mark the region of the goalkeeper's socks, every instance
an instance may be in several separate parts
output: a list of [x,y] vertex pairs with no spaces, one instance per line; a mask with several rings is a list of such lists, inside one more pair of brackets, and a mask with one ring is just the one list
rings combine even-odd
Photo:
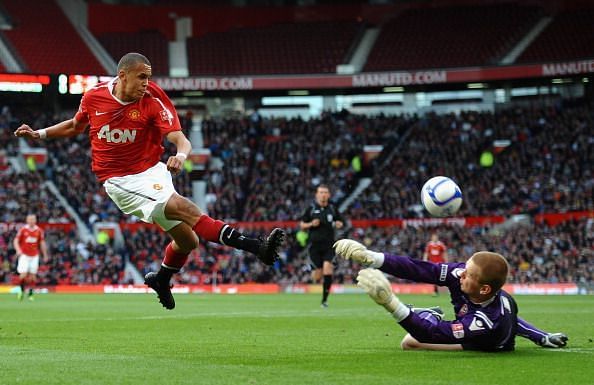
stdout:
[[323,275],[323,297],[322,301],[323,303],[327,302],[328,295],[329,295],[332,283],[332,275]]

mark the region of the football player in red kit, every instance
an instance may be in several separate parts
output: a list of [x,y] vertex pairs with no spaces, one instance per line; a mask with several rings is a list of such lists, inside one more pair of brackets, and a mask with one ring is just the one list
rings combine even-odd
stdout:
[[[444,243],[440,241],[438,236],[435,232],[431,236],[431,240],[427,243],[424,251],[423,258],[424,261],[428,261],[434,263],[443,263],[447,262],[447,249]],[[436,297],[439,293],[438,285],[434,285],[434,294]]]
[[[182,132],[178,116],[172,102],[161,88],[151,81],[152,69],[149,60],[139,53],[128,53],[121,58],[118,64],[118,74],[112,80],[98,84],[83,95],[78,111],[73,118],[40,130],[34,130],[27,125],[20,126],[15,132],[16,136],[38,139],[70,137],[81,133],[88,127],[92,153],[92,169],[110,197],[124,213],[136,216],[145,222],[157,224],[173,238],[164,251],[164,259],[159,272],[149,272],[145,277],[145,283],[157,293],[160,301],[165,308],[173,309],[176,305],[170,289],[170,277],[184,266],[190,252],[198,246],[198,236],[206,241],[216,242],[253,253],[265,264],[272,265],[278,258],[278,250],[284,239],[284,231],[275,227],[266,239],[247,237],[220,220],[216,220],[203,213],[193,202],[177,193],[173,186],[171,174],[178,174],[191,150],[191,143]],[[162,145],[163,137],[176,146],[177,154],[168,158],[166,164],[159,161],[164,150]]]
[[40,250],[46,260],[48,258],[47,247],[44,237],[44,232],[37,224],[37,219],[35,214],[28,214],[26,218],[26,225],[19,229],[13,241],[13,245],[15,249],[18,259],[17,271],[19,275],[20,291],[18,295],[19,300],[23,299],[27,283],[29,286],[29,291],[28,296],[29,300],[33,300],[34,288],[36,281],[36,277],[39,265]]

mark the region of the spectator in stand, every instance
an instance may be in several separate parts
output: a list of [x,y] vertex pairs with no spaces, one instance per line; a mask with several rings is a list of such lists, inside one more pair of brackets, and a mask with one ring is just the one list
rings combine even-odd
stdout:
[[[155,222],[174,239],[165,250],[165,258],[158,273],[151,272],[145,276],[145,283],[157,293],[160,301],[168,310],[176,307],[169,283],[172,275],[180,270],[185,263],[189,254],[198,244],[198,236],[208,241],[218,242],[255,253],[265,264],[273,264],[278,257],[278,249],[284,237],[282,229],[274,229],[266,240],[248,238],[220,220],[216,221],[202,212],[194,203],[175,192],[170,172],[176,174],[181,171],[183,164],[191,149],[191,144],[183,134],[173,105],[165,93],[154,83],[149,80],[152,74],[151,65],[147,58],[137,53],[128,53],[119,60],[117,76],[110,81],[99,84],[83,95],[76,117],[36,131],[24,123],[15,132],[16,136],[40,139],[76,136],[90,126],[89,135],[92,148],[92,169],[104,185],[109,196],[123,212],[134,215],[149,223]],[[162,141],[164,136],[177,147],[178,153],[174,156],[169,157],[166,164],[159,161],[163,152]]]

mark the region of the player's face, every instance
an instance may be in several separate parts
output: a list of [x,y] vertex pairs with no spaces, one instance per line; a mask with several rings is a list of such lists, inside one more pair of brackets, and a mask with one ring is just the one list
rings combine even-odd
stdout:
[[329,201],[330,195],[329,189],[321,187],[316,190],[316,194],[315,196],[317,203],[321,206],[325,206],[327,205]]
[[26,218],[26,223],[30,226],[32,226],[36,224],[36,216],[34,215],[28,215]]
[[142,98],[148,86],[148,82],[152,75],[151,66],[139,62],[137,65],[132,67],[126,71],[120,71],[120,79],[122,83],[122,101],[134,101]]
[[470,296],[475,296],[479,295],[482,285],[479,280],[480,268],[474,264],[471,257],[466,264],[466,269],[461,273],[460,277],[461,291]]

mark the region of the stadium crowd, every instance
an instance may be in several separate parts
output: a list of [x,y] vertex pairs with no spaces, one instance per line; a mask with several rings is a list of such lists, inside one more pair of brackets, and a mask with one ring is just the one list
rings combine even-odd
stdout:
[[[207,210],[212,215],[230,220],[297,220],[310,200],[314,185],[323,182],[330,185],[335,199],[340,200],[351,193],[361,175],[373,176],[373,182],[344,213],[350,219],[372,219],[414,217],[424,215],[418,204],[418,189],[429,176],[440,174],[451,176],[463,187],[465,202],[460,214],[473,216],[593,210],[592,173],[594,137],[591,133],[593,118],[590,105],[580,103],[571,106],[513,109],[491,112],[414,116],[358,116],[347,112],[325,113],[317,119],[262,119],[256,114],[243,118],[207,119],[202,122],[203,142],[212,151],[211,168],[204,174],[207,181]],[[40,222],[66,222],[72,220],[44,186],[43,180],[53,180],[64,197],[88,225],[98,221],[130,222],[132,217],[122,215],[108,198],[90,171],[88,137],[81,135],[73,139],[40,143],[48,148],[48,164],[43,170],[18,174],[9,166],[0,173],[0,203],[4,208],[0,222],[22,222],[28,211],[36,212]],[[444,228],[439,231],[453,259],[463,260],[482,247],[499,250],[511,258],[513,282],[592,282],[592,221],[583,220],[551,228],[542,225],[496,235],[489,229]],[[45,282],[123,282],[122,265],[128,257],[141,273],[155,269],[162,259],[162,250],[167,241],[161,233],[150,230],[125,233],[126,246],[121,250],[81,244],[74,234],[59,234],[50,241],[51,273],[44,277]],[[251,256],[214,245],[201,245],[192,255],[178,281],[189,283],[281,282],[286,284],[309,282],[310,267],[303,247],[291,236],[281,260],[272,270],[264,269]],[[422,245],[429,237],[429,229],[354,228],[351,235],[378,249],[420,257]],[[10,134],[18,122],[27,121],[40,128],[65,117],[2,108],[0,118],[0,141],[7,154],[15,155],[19,144]],[[365,144],[385,144],[382,162],[365,164],[362,151]],[[13,260],[10,254],[9,237],[2,233],[3,281],[7,280]],[[190,173],[183,172],[175,180],[177,191],[191,197]],[[341,264],[335,274],[339,281],[352,282],[352,266]],[[480,165],[480,155],[485,151],[494,152],[493,165]],[[187,134],[192,122],[191,113],[180,117]],[[507,148],[494,148],[494,140],[510,140]],[[176,151],[166,144],[166,155]],[[117,268],[102,267],[105,261]]]

